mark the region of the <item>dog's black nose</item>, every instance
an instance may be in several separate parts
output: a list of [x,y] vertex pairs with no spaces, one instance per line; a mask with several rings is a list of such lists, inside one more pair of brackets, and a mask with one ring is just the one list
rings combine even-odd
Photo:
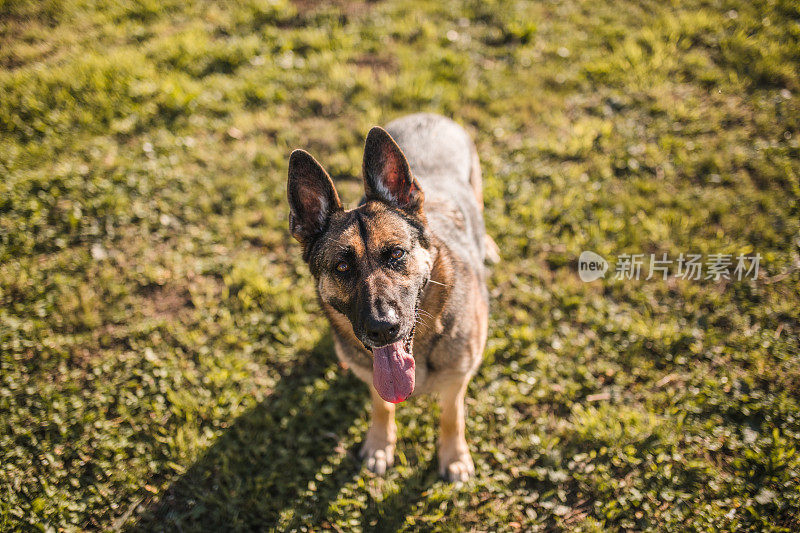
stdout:
[[370,316],[366,319],[365,326],[365,332],[368,339],[373,346],[378,347],[388,344],[394,341],[399,331],[399,319],[393,310],[385,315],[379,316]]

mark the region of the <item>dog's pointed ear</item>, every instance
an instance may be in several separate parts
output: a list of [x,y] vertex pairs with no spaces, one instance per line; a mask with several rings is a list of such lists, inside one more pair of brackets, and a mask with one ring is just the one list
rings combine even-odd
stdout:
[[293,150],[290,157],[288,174],[287,193],[290,209],[290,231],[295,238],[305,246],[327,226],[330,216],[335,212],[342,209],[342,205],[330,176],[312,156],[303,150]]
[[418,181],[412,176],[407,160],[399,147],[386,130],[376,126],[370,130],[366,139],[363,166],[366,199],[379,200],[410,212],[421,212],[424,196]]

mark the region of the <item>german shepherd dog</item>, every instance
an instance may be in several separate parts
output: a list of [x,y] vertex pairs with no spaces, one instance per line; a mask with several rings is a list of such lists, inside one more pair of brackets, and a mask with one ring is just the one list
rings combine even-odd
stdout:
[[464,397],[469,381],[479,365],[487,338],[488,300],[484,262],[487,247],[495,244],[484,234],[482,180],[476,148],[465,130],[449,119],[431,114],[415,114],[392,121],[385,130],[376,126],[368,132],[363,161],[365,196],[356,209],[344,210],[331,178],[317,161],[304,150],[293,150],[289,160],[288,195],[291,234],[302,244],[303,255],[315,280],[320,303],[332,326],[335,350],[339,360],[370,386],[373,416],[360,453],[369,469],[381,475],[393,464],[396,439],[395,404],[424,393],[438,393],[441,410],[439,454],[439,473],[450,481],[466,481],[475,471],[465,437]]

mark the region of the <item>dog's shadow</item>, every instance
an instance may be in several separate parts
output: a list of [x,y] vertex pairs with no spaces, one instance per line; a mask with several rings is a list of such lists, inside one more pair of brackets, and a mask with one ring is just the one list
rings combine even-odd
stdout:
[[332,341],[327,335],[310,354],[301,355],[289,374],[281,378],[274,391],[261,403],[238,417],[191,468],[171,485],[158,502],[147,507],[130,530],[163,531],[197,530],[206,531],[265,530],[305,520],[293,514],[310,509],[323,516],[330,502],[334,500],[342,486],[359,474],[360,464],[353,449],[344,449],[343,444],[356,420],[366,416],[368,400],[365,386],[348,372],[332,370]]

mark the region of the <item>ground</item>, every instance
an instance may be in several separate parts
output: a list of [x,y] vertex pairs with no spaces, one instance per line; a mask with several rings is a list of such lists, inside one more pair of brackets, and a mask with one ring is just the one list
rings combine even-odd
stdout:
[[[800,71],[800,9],[794,0],[466,2],[359,2],[43,1],[6,0],[0,11],[0,530],[408,530],[799,530],[800,526],[800,290]],[[422,397],[400,405],[397,466],[381,479],[362,468],[356,454],[368,422],[368,389],[337,364],[306,265],[289,233],[285,188],[288,153],[303,146],[327,167],[350,206],[360,197],[363,137],[371,126],[418,110],[441,112],[464,124],[476,140],[484,172],[487,228],[503,255],[490,276],[491,314],[485,361],[469,389],[467,430],[477,471],[473,482],[455,487],[438,479],[435,455],[436,403]],[[588,249],[614,262],[620,254],[656,254],[761,254],[760,272],[745,279],[615,279],[613,264],[605,279],[584,283],[578,276],[578,255]]]

